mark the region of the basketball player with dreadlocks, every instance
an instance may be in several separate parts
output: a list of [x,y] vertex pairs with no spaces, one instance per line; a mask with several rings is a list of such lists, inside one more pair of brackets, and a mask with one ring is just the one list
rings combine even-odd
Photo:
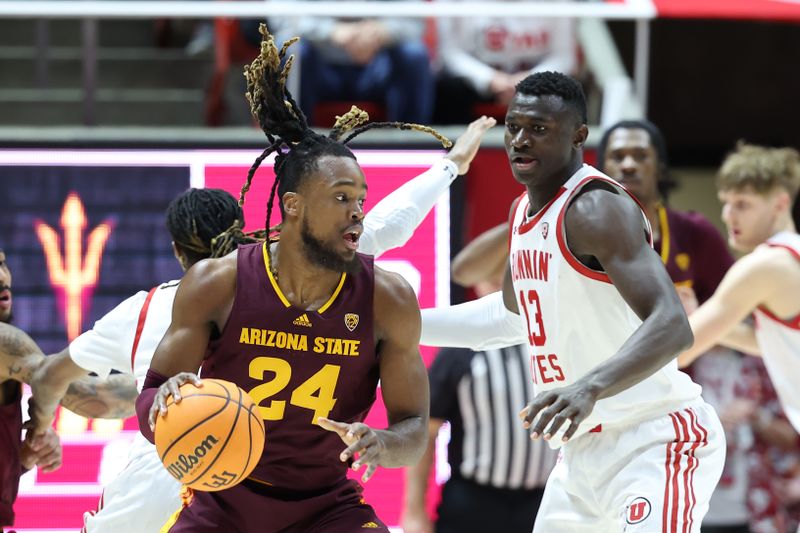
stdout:
[[[231,380],[252,394],[259,405],[272,408],[263,412],[270,437],[253,475],[235,487],[213,493],[195,492],[162,531],[241,531],[351,532],[366,529],[389,531],[361,497],[361,485],[345,476],[349,465],[355,470],[367,467],[361,479],[367,481],[379,466],[398,467],[415,463],[424,449],[427,437],[428,393],[425,369],[418,351],[420,320],[416,297],[404,279],[374,266],[372,257],[356,253],[362,232],[367,185],[362,171],[345,143],[367,128],[365,114],[355,109],[339,119],[328,137],[310,131],[304,116],[283,84],[292,62],[279,69],[288,44],[278,53],[272,38],[262,26],[262,52],[247,71],[249,101],[271,144],[251,168],[244,193],[260,161],[276,149],[275,180],[266,213],[269,222],[276,190],[282,219],[277,240],[239,247],[236,253],[198,263],[187,273],[176,295],[172,322],[155,354],[137,405],[141,431],[152,441],[152,428],[169,395],[179,402],[178,385],[190,381],[199,384],[196,374],[201,365],[203,376]],[[275,347],[266,356],[254,335],[262,330],[281,331],[300,339],[296,351]],[[362,423],[374,400],[379,378],[390,427],[376,430]],[[287,386],[266,397],[260,385],[278,375]],[[405,129],[424,129],[414,125],[390,124]],[[309,390],[315,391],[313,397],[301,398]]]
[[[180,279],[161,284],[151,291],[137,293],[110,312],[60,354],[47,359],[48,364],[34,375],[32,386],[42,394],[36,410],[40,431],[49,426],[59,397],[69,382],[91,371],[103,375],[113,368],[132,374],[141,388],[153,353],[171,321],[172,305]],[[162,466],[153,446],[140,435],[129,455],[129,463],[123,472],[105,487],[98,510],[84,514],[84,530],[91,533],[157,531],[180,504],[179,485]],[[478,119],[458,140],[448,155],[429,170],[400,187],[371,209],[364,222],[364,232],[359,240],[359,248],[377,257],[387,250],[403,245],[457,175],[465,173],[478,148],[482,134],[495,123],[492,119]],[[244,226],[243,212],[232,196],[225,191],[192,189],[172,201],[167,212],[167,226],[173,240],[174,252],[184,271],[203,258],[223,256],[240,244],[253,241],[263,235],[245,236],[240,229]],[[137,392],[133,384],[129,401],[132,410]]]

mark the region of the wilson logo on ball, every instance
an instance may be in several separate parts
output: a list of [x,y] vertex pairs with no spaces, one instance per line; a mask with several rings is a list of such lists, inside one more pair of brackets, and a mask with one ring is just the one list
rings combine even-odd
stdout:
[[187,455],[181,454],[176,458],[177,460],[169,465],[167,469],[173,477],[179,481],[197,465],[200,461],[219,441],[212,435],[208,435],[198,446],[196,446],[193,453]]

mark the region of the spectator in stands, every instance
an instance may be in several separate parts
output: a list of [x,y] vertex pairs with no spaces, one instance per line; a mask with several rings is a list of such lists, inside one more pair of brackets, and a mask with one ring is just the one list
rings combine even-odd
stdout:
[[270,20],[271,28],[279,43],[293,36],[301,36],[300,79],[300,106],[313,119],[315,106],[320,102],[341,100],[377,102],[385,106],[387,120],[421,123],[430,122],[433,108],[433,81],[428,50],[422,39],[426,24],[422,18],[403,18],[299,17],[295,19],[277,18]]
[[[544,485],[555,463],[557,451],[551,449],[543,439],[532,440],[519,424],[514,406],[524,404],[533,394],[527,345],[519,345],[496,350],[476,352],[467,349],[447,348],[441,350],[429,370],[431,401],[428,449],[419,463],[407,470],[402,526],[405,533],[481,533],[492,531],[507,533],[531,533],[544,490]],[[504,270],[492,273],[479,265],[497,231],[493,229],[476,238],[453,260],[454,278],[476,280],[473,287],[479,296],[500,290]],[[435,527],[427,512],[426,495],[437,435],[445,422],[450,422],[450,439],[447,453],[451,474],[443,488]]]
[[[434,122],[442,124],[464,124],[472,120],[473,108],[477,103],[496,103],[504,109],[513,96],[516,84],[531,73],[550,70],[575,75],[577,67],[577,40],[575,23],[572,19],[548,18],[543,19],[500,17],[449,17],[438,19],[438,60],[442,67],[437,82]],[[470,0],[434,0],[440,2],[466,2]]]

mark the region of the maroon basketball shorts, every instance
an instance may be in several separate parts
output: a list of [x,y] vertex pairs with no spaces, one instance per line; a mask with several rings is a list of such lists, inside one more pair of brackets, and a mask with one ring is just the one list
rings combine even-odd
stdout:
[[232,488],[217,492],[192,491],[191,498],[162,528],[162,532],[179,533],[216,533],[223,531],[246,533],[338,533],[389,532],[388,528],[378,518],[373,508],[364,501],[361,486],[353,480],[344,479],[338,485],[310,494],[298,494],[263,485],[249,479]]

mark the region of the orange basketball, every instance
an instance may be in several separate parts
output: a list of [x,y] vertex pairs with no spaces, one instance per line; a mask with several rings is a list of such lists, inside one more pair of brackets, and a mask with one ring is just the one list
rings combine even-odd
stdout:
[[233,383],[217,379],[202,379],[203,386],[199,388],[189,383],[180,386],[182,400],[175,404],[170,396],[166,415],[157,417],[155,429],[155,444],[161,461],[173,477],[186,486],[199,491],[216,491],[232,487],[249,475],[260,460],[265,442],[265,431],[263,422],[256,405],[248,394]]

